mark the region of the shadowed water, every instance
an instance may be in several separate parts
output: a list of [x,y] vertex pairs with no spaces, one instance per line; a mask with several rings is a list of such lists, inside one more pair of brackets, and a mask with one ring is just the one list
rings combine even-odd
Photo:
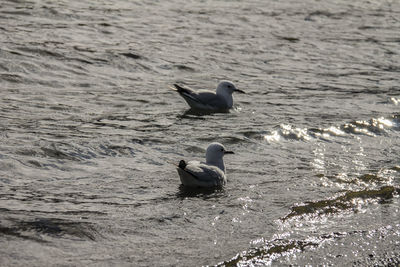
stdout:
[[[400,263],[400,230],[399,207],[400,175],[400,75],[400,3],[396,1],[200,1],[40,1],[1,1],[0,6],[0,250],[0,266],[53,265],[98,266],[199,266],[203,265],[250,266],[279,265],[331,265],[338,266],[395,265]],[[203,159],[207,145],[215,140],[236,153],[225,157],[228,181],[226,187],[213,190],[189,190],[181,186],[175,165],[182,159]],[[235,108],[228,113],[200,114],[190,111],[184,100],[167,86],[177,83],[200,89],[215,88],[222,79],[231,80],[248,94],[234,95]]]

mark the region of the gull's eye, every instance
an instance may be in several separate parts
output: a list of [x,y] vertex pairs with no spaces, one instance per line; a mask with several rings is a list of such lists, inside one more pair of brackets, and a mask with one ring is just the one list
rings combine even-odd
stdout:
[[221,148],[220,151],[223,152],[224,150],[225,149]]

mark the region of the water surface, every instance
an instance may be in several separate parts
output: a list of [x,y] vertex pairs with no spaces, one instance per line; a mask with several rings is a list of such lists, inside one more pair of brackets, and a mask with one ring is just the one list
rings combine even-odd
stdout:
[[[399,217],[400,149],[400,63],[400,5],[398,1],[239,1],[70,1],[3,1],[0,5],[0,200],[0,265],[5,266],[46,265],[117,266],[284,265],[394,265],[400,263],[400,221]],[[193,191],[181,187],[174,165],[182,158],[202,159],[208,144],[215,140],[237,153],[225,158],[229,183],[223,190]],[[226,114],[188,115],[186,103],[167,86],[179,82],[197,89],[214,88],[221,79],[229,79],[248,94],[235,96],[235,109]]]

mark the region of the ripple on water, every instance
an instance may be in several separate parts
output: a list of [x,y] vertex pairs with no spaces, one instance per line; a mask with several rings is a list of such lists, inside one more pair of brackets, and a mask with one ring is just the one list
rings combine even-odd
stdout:
[[101,237],[100,233],[96,229],[94,225],[88,222],[81,221],[79,222],[56,218],[49,218],[39,217],[32,220],[22,220],[19,218],[8,217],[1,221],[0,234],[6,237],[13,237],[41,242],[51,242],[46,236],[53,238],[62,238],[73,239],[77,238],[81,240],[89,240],[94,241]]

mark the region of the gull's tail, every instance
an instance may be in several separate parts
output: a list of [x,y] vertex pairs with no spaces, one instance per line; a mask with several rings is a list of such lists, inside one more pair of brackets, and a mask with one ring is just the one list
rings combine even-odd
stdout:
[[169,86],[170,90],[171,89],[178,92],[180,94],[191,94],[192,92],[192,90],[188,88],[183,87],[177,84],[173,84],[174,86],[175,87]]

